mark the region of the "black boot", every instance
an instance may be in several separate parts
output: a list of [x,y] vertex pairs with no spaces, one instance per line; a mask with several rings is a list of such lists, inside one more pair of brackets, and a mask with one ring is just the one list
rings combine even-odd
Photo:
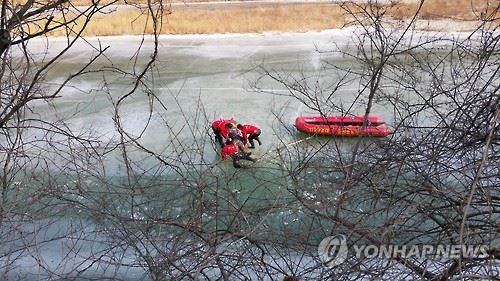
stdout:
[[242,168],[242,167],[239,162],[239,160],[234,160],[233,163],[233,167],[236,168]]
[[255,147],[254,141],[253,138],[250,138],[249,141],[249,145],[250,143],[249,149],[254,149]]

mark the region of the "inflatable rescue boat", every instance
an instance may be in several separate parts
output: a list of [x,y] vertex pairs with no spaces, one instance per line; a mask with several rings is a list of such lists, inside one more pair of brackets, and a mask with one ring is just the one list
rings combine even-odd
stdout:
[[318,116],[301,116],[296,118],[295,123],[295,127],[300,131],[305,133],[331,136],[356,137],[360,136],[365,137],[384,137],[392,133],[392,130],[387,127],[385,123],[381,118],[374,116],[370,116],[366,119],[362,116],[356,116],[352,117],[348,116],[330,116],[326,117]]

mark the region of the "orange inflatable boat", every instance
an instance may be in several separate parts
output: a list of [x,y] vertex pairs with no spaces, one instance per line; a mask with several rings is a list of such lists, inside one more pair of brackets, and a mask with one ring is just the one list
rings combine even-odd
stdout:
[[295,125],[298,130],[305,133],[321,135],[336,136],[343,136],[356,137],[360,136],[365,137],[384,137],[392,133],[392,130],[388,128],[383,120],[375,116],[369,116],[365,121],[365,118],[361,116],[348,117],[342,116],[330,116],[326,117],[318,116],[301,116],[296,118]]

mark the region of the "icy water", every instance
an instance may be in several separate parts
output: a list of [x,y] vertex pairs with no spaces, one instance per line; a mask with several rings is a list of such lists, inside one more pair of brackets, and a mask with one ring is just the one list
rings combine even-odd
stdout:
[[[149,86],[165,108],[150,115],[151,101],[147,93],[139,90],[126,100],[120,111],[124,129],[134,135],[141,135],[141,144],[156,153],[163,153],[168,142],[174,137],[188,144],[194,142],[193,138],[208,138],[207,134],[200,133],[193,135],[189,129],[195,124],[208,132],[209,121],[221,116],[232,117],[243,123],[257,124],[261,128],[263,145],[254,151],[254,156],[262,158],[251,171],[234,172],[229,162],[218,164],[219,156],[207,140],[201,148],[204,161],[213,162],[225,173],[234,173],[219,194],[209,196],[232,196],[236,202],[243,202],[248,213],[257,212],[271,198],[280,198],[274,204],[291,204],[292,197],[284,190],[281,173],[268,161],[278,147],[298,141],[306,136],[296,132],[292,124],[298,115],[312,113],[303,104],[288,95],[288,91],[282,85],[262,76],[262,67],[271,72],[293,77],[301,77],[326,83],[338,74],[333,70],[323,71],[324,60],[339,66],[357,68],[353,61],[327,51],[349,47],[346,32],[333,32],[280,35],[254,35],[165,37],[160,40],[158,59],[153,68],[154,75],[148,76]],[[131,78],[123,73],[115,71],[114,67],[131,72],[140,71],[152,52],[150,38],[146,41],[136,61],[134,56],[140,41],[138,37],[100,38],[102,46],[110,45],[105,58],[99,59],[92,69],[106,72],[91,72],[73,81],[50,106],[43,104],[36,105],[37,115],[48,120],[64,119],[74,133],[92,131],[103,143],[117,138],[113,117],[114,113],[113,103],[131,88]],[[90,205],[110,201],[109,208],[131,218],[144,218],[148,213],[179,218],[189,207],[191,197],[182,195],[183,191],[176,188],[178,179],[170,177],[144,180],[154,185],[139,191],[143,194],[132,198],[139,201],[151,194],[161,194],[150,200],[149,205],[131,209],[118,205],[129,200],[127,190],[122,201],[119,184],[127,180],[123,163],[119,162],[120,154],[118,149],[105,158],[106,174],[101,181],[87,183],[95,198],[74,198]],[[65,245],[74,241],[68,238],[47,243],[40,250],[40,255],[47,261],[46,268],[62,273],[80,263],[79,267],[92,266],[84,257],[101,250],[99,244],[106,244],[106,235],[96,234],[93,222],[100,218],[90,217],[90,224],[78,229],[93,242],[89,244],[82,240],[76,240],[76,244],[81,250],[76,258],[62,262]],[[77,46],[47,73],[47,88],[56,87],[68,74],[82,66],[96,51],[85,44]],[[85,212],[84,208],[72,210],[52,221],[40,220],[35,224],[52,225],[39,237],[44,241],[74,228],[77,221]],[[306,225],[300,225],[301,210],[289,210],[271,214],[269,224],[278,226],[292,224],[297,232]],[[29,257],[20,259],[21,273],[36,274],[44,271],[36,268],[37,261]],[[348,106],[355,98],[358,88],[354,85],[338,96],[338,104]],[[118,276],[137,280],[143,274],[142,269],[130,267],[129,269],[120,269]],[[49,57],[64,45],[64,40],[49,41]],[[376,104],[372,112],[390,121],[391,113]],[[95,275],[116,274],[114,266],[96,270]],[[123,249],[124,263],[133,263],[134,254]],[[30,47],[42,54],[46,43],[39,42]],[[350,113],[363,114],[363,100]],[[156,161],[144,154],[140,154],[145,163]],[[204,177],[195,170],[191,176],[195,179]],[[98,39],[90,39],[91,44],[97,44]],[[203,118],[194,118],[203,111]],[[344,140],[346,146],[353,140]],[[278,122],[277,115],[285,124]],[[28,137],[37,137],[35,132]],[[204,213],[209,219],[212,214]],[[157,187],[164,188],[158,193]]]

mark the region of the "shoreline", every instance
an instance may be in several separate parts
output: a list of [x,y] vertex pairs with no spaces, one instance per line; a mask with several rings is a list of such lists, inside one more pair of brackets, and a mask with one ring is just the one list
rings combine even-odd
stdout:
[[[207,34],[169,35],[159,35],[158,53],[159,57],[165,57],[173,50],[184,48],[189,54],[204,56],[208,55],[217,58],[236,56],[247,56],[263,45],[277,53],[284,48],[291,49],[306,49],[325,51],[334,51],[340,48],[352,46],[354,43],[351,39],[359,29],[352,27],[341,29],[331,29],[320,31],[310,31],[302,33],[288,32],[242,33]],[[131,57],[140,47],[140,56],[147,56],[154,51],[153,35],[114,35],[112,36],[89,36],[78,39],[72,48],[65,53],[64,60],[69,61],[87,59],[90,55],[95,54],[100,46],[109,48],[106,52],[107,57]],[[30,53],[34,56],[42,58],[49,58],[54,56],[60,51],[67,46],[68,37],[39,37],[31,39],[27,46]],[[431,39],[439,39],[431,44],[435,47],[444,47],[449,45],[450,39],[464,39],[470,36],[470,32],[440,32],[417,31],[406,35],[404,41],[421,42]],[[22,49],[17,47],[12,50],[12,55],[18,57],[23,56]]]
[[[311,30],[302,32],[298,31],[274,31],[238,33],[239,32],[215,33],[197,33],[175,34],[161,34],[157,35],[159,40],[192,39],[218,39],[242,37],[247,38],[253,37],[258,38],[290,36],[310,36],[333,35],[350,35],[354,31],[359,30],[359,27],[352,27],[325,29],[323,30]],[[117,41],[131,39],[140,39],[153,40],[154,36],[153,34],[144,34],[140,35],[132,34],[123,34],[121,35],[93,35],[81,36],[82,39],[89,40],[110,40]],[[415,34],[428,35],[447,36],[471,34],[469,33],[475,29],[465,30],[456,30],[418,29],[418,28],[411,32]],[[48,36],[31,38],[30,41],[66,41],[70,38],[76,38],[72,36],[52,36]],[[438,24],[447,24],[441,22]],[[451,23],[456,24],[456,22]]]

